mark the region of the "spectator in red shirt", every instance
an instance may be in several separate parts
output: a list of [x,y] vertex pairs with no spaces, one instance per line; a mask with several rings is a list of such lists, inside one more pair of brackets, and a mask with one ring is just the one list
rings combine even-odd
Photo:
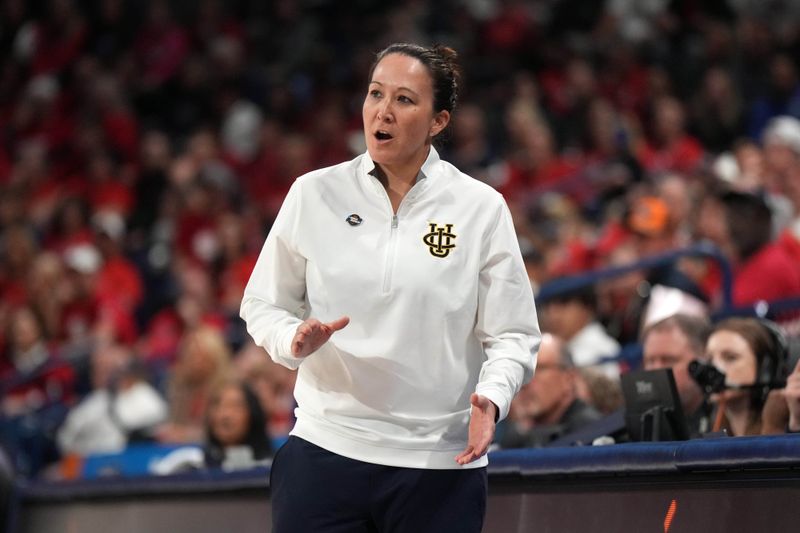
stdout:
[[294,179],[314,168],[314,146],[307,136],[299,134],[282,135],[278,125],[269,121],[264,124],[262,131],[262,151],[246,172],[244,188],[252,196],[255,204],[268,220],[274,219]]
[[89,222],[90,209],[85,199],[78,197],[71,197],[62,201],[53,221],[49,232],[44,242],[46,248],[61,254],[66,254],[71,248],[93,244],[94,237]]
[[136,342],[138,333],[134,318],[135,313],[143,298],[144,289],[141,275],[133,263],[121,252],[125,234],[125,222],[119,214],[111,211],[97,213],[93,218],[93,224],[96,229],[96,243],[102,257],[102,263],[96,275],[95,294],[106,326],[112,329],[107,332],[112,335],[112,339],[126,345],[131,345]]
[[187,33],[184,29],[173,21],[169,3],[164,0],[153,0],[148,7],[147,20],[139,32],[134,46],[140,69],[140,81],[145,89],[154,89],[173,77],[178,71],[189,50],[189,41]]
[[545,122],[541,121],[530,124],[521,130],[519,136],[516,140],[518,148],[509,159],[507,180],[499,188],[500,192],[512,198],[521,196],[528,192],[558,185],[560,181],[574,175],[578,168],[577,162],[562,156],[558,153],[554,138],[550,128]]
[[92,94],[94,100],[93,104],[97,109],[105,140],[108,145],[120,159],[126,162],[131,162],[135,160],[138,152],[139,136],[139,126],[137,118],[123,94],[123,90],[118,79],[109,75],[101,75],[95,79]]
[[100,152],[91,156],[89,163],[90,190],[88,192],[88,200],[94,213],[108,212],[126,216],[132,212],[136,201],[131,186],[126,181],[123,173],[110,154],[104,152]]
[[518,0],[514,0],[499,3],[493,17],[485,24],[481,41],[486,48],[500,54],[507,54],[524,50],[534,42],[536,34],[534,21],[531,10],[525,3]]
[[63,171],[59,166],[60,160],[73,147],[75,132],[75,122],[67,95],[62,91],[61,84],[57,78],[51,75],[41,75],[29,80],[21,97],[17,100],[17,104],[12,108],[4,126],[10,148],[13,156],[24,152],[23,158],[32,158],[24,163],[31,164],[41,162],[45,164],[49,179],[58,178]]
[[699,142],[685,131],[685,115],[683,106],[677,99],[670,97],[663,97],[656,101],[654,108],[654,130],[652,134],[652,140],[642,147],[639,154],[639,158],[647,171],[652,173],[674,171],[690,174],[697,169],[702,161],[704,153],[703,149]]
[[782,193],[792,202],[796,213],[800,213],[800,186],[798,179],[800,164],[800,119],[789,116],[781,116],[773,119],[769,122],[763,136],[764,162],[766,166],[765,185],[770,191],[776,191]]
[[0,364],[0,390],[2,394],[2,414],[6,417],[13,417],[33,412],[54,403],[72,400],[74,374],[72,368],[62,362],[52,353],[45,337],[42,322],[31,307],[23,306],[15,310],[11,316],[6,344]]
[[729,150],[736,140],[745,134],[747,118],[744,101],[738,91],[730,72],[721,66],[713,66],[707,70],[703,77],[703,81],[699,91],[691,100],[692,129],[710,152],[719,153]]
[[0,306],[4,303],[8,305],[20,305],[26,302],[28,298],[28,293],[25,281],[39,251],[32,229],[24,224],[15,224],[4,229],[0,235],[0,240],[3,246],[3,252],[0,256]]
[[793,258],[796,270],[800,270],[800,120],[793,117],[783,116],[770,121],[765,131],[764,140],[768,171],[775,191],[788,201],[793,211],[793,217],[782,231],[777,242]]
[[62,342],[64,347],[71,355],[78,356],[87,355],[92,341],[91,335],[93,327],[100,315],[99,301],[96,296],[97,273],[102,264],[102,257],[94,245],[90,244],[83,244],[69,248],[63,256],[67,268],[61,290],[63,305],[60,317],[60,326],[58,340]]
[[179,259],[175,261],[174,267],[177,284],[177,296],[172,304],[162,309],[150,320],[142,345],[142,352],[149,365],[159,368],[170,365],[174,360],[181,337],[188,331],[201,327],[209,327],[216,330],[223,330],[226,324],[225,317],[220,313],[217,305],[216,292],[211,272],[197,262]]
[[46,338],[57,339],[61,329],[61,316],[64,304],[65,288],[69,283],[68,278],[62,258],[54,252],[45,251],[38,254],[25,278],[28,294],[28,302],[35,310],[42,322]]
[[641,117],[644,111],[649,93],[648,88],[648,72],[637,60],[635,51],[632,46],[622,41],[617,41],[609,43],[603,62],[598,69],[598,80],[601,93],[614,103],[616,108],[625,113],[631,113]]
[[215,42],[221,39],[230,39],[240,42],[244,42],[246,33],[243,20],[234,17],[229,13],[225,3],[219,0],[201,0],[197,5],[195,18],[191,28],[191,36],[194,47],[201,50],[207,47],[211,47]]
[[237,315],[244,289],[257,260],[258,252],[248,249],[246,238],[243,218],[235,213],[225,213],[218,218],[217,233],[221,242],[220,269],[218,288],[220,292],[220,301],[226,310],[235,311]]
[[47,14],[45,19],[34,23],[31,27],[33,41],[31,62],[33,72],[38,74],[49,73],[59,74],[72,65],[78,58],[86,39],[87,30],[83,17],[72,0],[52,0],[47,3]]
[[724,192],[718,198],[724,207],[725,223],[723,237],[726,242],[720,243],[723,250],[729,250],[731,260],[734,268],[733,303],[739,305],[753,304],[761,300],[770,301],[800,295],[800,272],[794,259],[784,247],[772,240],[771,212],[763,199],[759,196],[753,194],[737,192]]
[[74,398],[74,372],[71,366],[57,356],[50,347],[39,318],[31,307],[23,306],[13,312],[7,334],[7,341],[0,354],[0,432],[3,436],[4,444],[13,451],[18,474],[34,476],[43,465],[57,457],[52,431],[60,422]]

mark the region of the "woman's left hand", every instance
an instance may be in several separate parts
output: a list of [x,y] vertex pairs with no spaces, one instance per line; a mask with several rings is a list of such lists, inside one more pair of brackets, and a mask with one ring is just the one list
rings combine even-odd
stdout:
[[470,398],[470,401],[472,406],[469,427],[467,448],[454,458],[459,465],[464,465],[480,458],[487,452],[493,438],[495,430],[495,420],[497,409],[494,403],[484,396],[473,393]]

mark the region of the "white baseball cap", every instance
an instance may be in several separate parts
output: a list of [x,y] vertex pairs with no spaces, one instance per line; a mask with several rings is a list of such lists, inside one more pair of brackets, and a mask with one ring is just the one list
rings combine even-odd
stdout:
[[780,144],[789,147],[796,153],[800,155],[800,120],[791,116],[779,116],[770,120],[767,125],[762,136],[763,145],[774,144]]

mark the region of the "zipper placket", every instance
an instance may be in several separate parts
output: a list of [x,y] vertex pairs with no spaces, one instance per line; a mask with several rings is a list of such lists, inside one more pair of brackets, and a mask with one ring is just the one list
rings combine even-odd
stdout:
[[390,233],[386,256],[384,272],[383,291],[384,294],[389,293],[391,289],[391,285],[395,254],[398,228],[398,215],[393,213],[391,221]]
[[390,212],[392,216],[391,220],[389,241],[385,258],[383,288],[383,293],[386,294],[391,291],[396,249],[398,237],[399,216],[407,200],[409,201],[416,194],[414,190],[421,185],[418,181],[412,187],[402,200],[398,206],[397,213],[394,212],[388,194],[385,189],[381,186]]

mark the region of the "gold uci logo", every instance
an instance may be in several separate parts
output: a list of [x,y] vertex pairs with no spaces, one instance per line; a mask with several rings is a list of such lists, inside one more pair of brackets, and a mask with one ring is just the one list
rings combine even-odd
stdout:
[[430,253],[436,257],[442,258],[447,257],[452,249],[456,246],[453,242],[457,236],[452,233],[453,224],[445,224],[442,228],[435,223],[429,223],[430,228],[430,232],[424,235],[423,241],[429,248]]

